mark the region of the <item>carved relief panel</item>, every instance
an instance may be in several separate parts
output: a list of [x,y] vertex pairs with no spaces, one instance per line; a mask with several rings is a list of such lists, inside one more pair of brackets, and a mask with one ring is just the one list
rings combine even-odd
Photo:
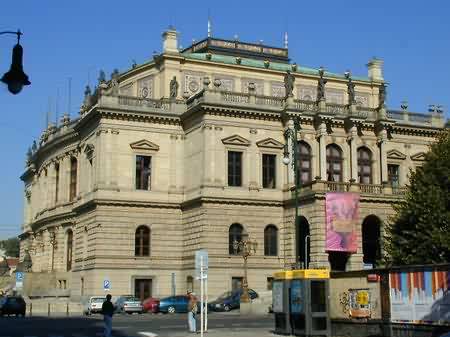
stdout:
[[242,79],[241,82],[242,86],[241,91],[244,93],[248,93],[248,87],[249,83],[254,83],[255,85],[255,91],[257,95],[264,95],[264,82],[260,80],[246,79]]
[[283,83],[279,82],[275,82],[271,84],[271,96],[280,97],[285,97],[285,88]]
[[194,94],[200,90],[202,85],[202,79],[203,75],[198,73],[197,74],[191,73],[185,73],[184,78],[184,91],[189,93],[190,95]]
[[355,100],[357,104],[357,105],[365,107],[369,107],[369,94],[365,93],[363,93],[355,92]]
[[311,101],[316,101],[317,95],[317,88],[313,86],[299,86],[297,90],[297,96],[300,100]]
[[134,96],[133,87],[133,83],[131,83],[124,86],[120,87],[119,92],[120,95],[125,96]]
[[221,84],[220,86],[220,90],[227,91],[232,92],[230,91],[234,91],[234,79],[230,78],[226,78],[218,76],[217,77],[216,75],[215,80],[217,79],[220,80]]
[[138,97],[143,98],[153,98],[153,76],[148,76],[146,77],[141,79],[137,81],[138,91],[137,93]]

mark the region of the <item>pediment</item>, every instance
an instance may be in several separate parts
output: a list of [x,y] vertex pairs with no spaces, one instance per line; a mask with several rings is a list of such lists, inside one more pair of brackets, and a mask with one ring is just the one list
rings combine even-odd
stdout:
[[260,147],[271,148],[278,149],[282,149],[284,146],[284,144],[272,138],[267,138],[260,141],[256,142],[257,146]]
[[238,135],[235,135],[222,139],[223,144],[230,145],[250,146],[250,141],[243,137]]
[[397,150],[394,149],[387,152],[387,158],[390,159],[398,159],[402,160],[406,159],[406,155],[401,152]]
[[425,156],[426,156],[425,152],[420,152],[416,154],[410,156],[411,160],[416,161],[423,161],[425,160]]
[[130,147],[135,150],[157,151],[159,150],[159,146],[152,142],[144,139],[130,144]]

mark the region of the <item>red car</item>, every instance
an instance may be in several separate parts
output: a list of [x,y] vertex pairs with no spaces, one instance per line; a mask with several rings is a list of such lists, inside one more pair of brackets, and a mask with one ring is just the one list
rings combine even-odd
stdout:
[[159,299],[150,297],[143,301],[143,310],[146,312],[150,312],[155,313],[159,312],[159,303],[160,303]]

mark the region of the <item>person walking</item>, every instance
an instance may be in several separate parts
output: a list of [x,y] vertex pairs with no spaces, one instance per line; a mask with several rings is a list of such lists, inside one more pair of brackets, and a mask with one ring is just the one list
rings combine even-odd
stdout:
[[107,293],[106,300],[103,302],[102,307],[102,313],[104,317],[104,337],[109,337],[111,336],[112,326],[112,317],[115,309],[114,306],[111,301],[111,295]]
[[188,319],[189,331],[192,333],[196,333],[196,322],[197,304],[197,300],[194,293],[188,291],[187,295],[188,297]]

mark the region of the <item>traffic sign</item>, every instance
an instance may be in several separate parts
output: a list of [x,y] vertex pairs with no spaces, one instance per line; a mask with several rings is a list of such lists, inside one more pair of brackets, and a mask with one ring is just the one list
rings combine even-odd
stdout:
[[110,280],[106,279],[103,282],[103,287],[105,291],[107,291],[111,290],[111,284]]
[[16,289],[21,289],[23,286],[23,282],[24,276],[23,272],[16,272]]
[[208,251],[204,249],[200,249],[202,250],[197,250],[195,253],[195,267],[197,276],[200,276],[201,272],[201,262],[203,265],[203,273],[204,277],[207,273],[208,269]]

